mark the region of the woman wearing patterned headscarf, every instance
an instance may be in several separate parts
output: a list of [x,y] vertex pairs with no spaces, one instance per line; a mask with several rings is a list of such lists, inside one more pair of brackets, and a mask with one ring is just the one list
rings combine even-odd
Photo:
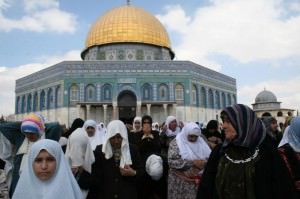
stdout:
[[[8,163],[4,166],[9,168],[5,168],[6,172],[6,176],[8,177],[8,181],[10,196],[12,196],[14,190],[19,178],[19,176],[22,171],[24,165],[26,165],[27,159],[27,155],[32,144],[37,141],[44,138],[50,139],[58,141],[62,133],[62,129],[58,122],[52,123],[44,124],[44,118],[40,114],[32,113],[24,118],[22,122],[8,122],[0,125],[0,134],[2,134],[2,139],[0,139],[0,145],[5,144],[7,150],[9,147],[10,151],[6,150],[4,153],[5,155],[4,160]],[[10,146],[14,146],[16,150],[12,151]],[[12,163],[13,156],[14,158]]]
[[223,121],[223,128],[225,132],[225,140],[223,144],[217,145],[211,154],[204,171],[201,183],[199,187],[197,198],[200,199],[257,199],[274,198],[278,199],[295,198],[295,193],[292,186],[291,180],[288,175],[288,172],[276,149],[266,138],[266,131],[262,121],[257,118],[253,110],[246,106],[241,104],[237,104],[226,108],[221,112],[221,117]]
[[284,138],[286,134],[286,139],[282,146],[279,147],[279,152],[287,167],[289,171],[290,175],[292,179],[298,195],[298,198],[300,198],[300,118],[299,116],[292,119],[289,127],[287,127],[284,136]]

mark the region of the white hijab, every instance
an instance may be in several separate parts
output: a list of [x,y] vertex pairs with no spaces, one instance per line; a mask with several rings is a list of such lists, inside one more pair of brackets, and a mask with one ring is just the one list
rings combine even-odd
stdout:
[[91,166],[95,160],[95,159],[88,137],[85,131],[81,128],[77,128],[69,137],[65,155],[71,167],[77,167],[81,166],[85,169],[84,170],[90,173],[91,173]]
[[[138,132],[142,130],[142,118],[138,116],[136,116],[133,121],[132,128],[134,129],[131,131],[135,132]],[[140,128],[138,129],[136,129],[135,124],[136,121],[139,121],[140,123]]]
[[[179,131],[181,131],[179,127],[178,128],[179,123],[175,116],[168,116],[166,120],[165,124],[167,127],[166,134],[168,137],[172,137],[175,136],[181,132]],[[169,125],[172,121],[176,120],[177,126],[175,130],[176,131],[172,131],[169,127]]]
[[[54,199],[52,198],[61,199],[67,198],[74,199],[82,199],[82,194],[78,185],[64,157],[60,144],[52,140],[44,139],[33,144],[29,152],[27,164],[26,164],[22,173],[19,180],[12,198],[15,199],[21,199],[25,198],[36,199]],[[32,166],[35,159],[39,153],[43,148],[56,159],[56,170],[54,174],[50,179],[46,181],[42,181],[38,179],[33,170]]]
[[104,135],[103,132],[100,132],[97,126],[97,123],[93,120],[89,120],[85,121],[85,122],[83,126],[84,130],[86,131],[88,127],[93,127],[95,130],[95,134],[91,137],[88,136],[92,149],[93,150],[95,150],[97,146],[103,144]]
[[[192,122],[191,122],[186,125],[183,128],[181,133],[176,136],[176,141],[179,148],[180,154],[182,159],[185,160],[207,160],[211,152],[211,150],[208,145],[205,141],[201,136],[201,131],[199,127],[196,123]],[[197,142],[192,142],[188,141],[188,135],[197,135],[198,137],[199,138],[195,141]]]
[[112,158],[113,154],[112,149],[110,142],[110,138],[115,136],[116,134],[120,134],[123,139],[122,141],[121,148],[121,152],[120,167],[124,168],[125,165],[131,165],[132,163],[129,146],[127,130],[126,127],[122,121],[118,120],[114,120],[110,122],[107,127],[107,132],[105,135],[104,143],[103,144],[102,151],[105,155],[105,158],[108,159]]

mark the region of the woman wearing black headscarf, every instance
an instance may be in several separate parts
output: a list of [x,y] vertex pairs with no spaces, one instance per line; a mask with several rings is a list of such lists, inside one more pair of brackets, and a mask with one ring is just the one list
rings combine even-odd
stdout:
[[262,121],[258,119],[252,109],[242,104],[237,104],[230,107],[226,107],[221,113],[223,123],[223,127],[225,131],[225,139],[224,143],[217,146],[211,154],[207,164],[198,190],[197,199],[264,199],[268,198],[277,199],[291,199],[296,198],[288,172],[276,149],[270,144],[266,138],[266,131]]

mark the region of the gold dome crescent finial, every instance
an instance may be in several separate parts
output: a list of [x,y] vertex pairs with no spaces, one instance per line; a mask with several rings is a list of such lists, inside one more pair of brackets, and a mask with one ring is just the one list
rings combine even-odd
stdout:
[[[102,16],[98,18],[96,22],[91,27],[86,40],[85,47],[84,51],[93,46],[97,46],[109,44],[120,43],[137,43],[148,44],[168,48],[172,53],[170,40],[168,34],[166,30],[159,20],[154,16],[143,9],[138,7],[125,5],[120,7],[115,8],[109,11]],[[130,0],[127,0],[127,4],[131,2]]]

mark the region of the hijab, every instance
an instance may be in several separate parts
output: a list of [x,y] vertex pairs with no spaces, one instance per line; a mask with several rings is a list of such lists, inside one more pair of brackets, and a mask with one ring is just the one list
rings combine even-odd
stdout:
[[[142,118],[138,116],[137,115],[134,119],[132,127],[133,127],[132,133],[133,132],[138,132],[142,130]],[[138,129],[136,129],[135,124],[136,121],[140,122],[140,128]]]
[[[235,104],[235,105],[227,107],[221,112],[222,117],[224,116],[224,112],[228,117],[228,118],[233,126],[237,133],[237,138],[230,142],[236,146],[239,146],[248,148],[253,151],[261,144],[264,139],[266,135],[266,130],[264,125],[260,119],[258,119],[254,111],[247,106],[242,104]],[[223,146],[225,146],[229,144],[229,143],[226,139]]]
[[71,167],[77,167],[81,166],[85,169],[84,170],[90,173],[92,169],[92,165],[95,160],[95,158],[88,138],[85,131],[81,128],[77,128],[71,135],[68,140],[68,142],[65,155]]
[[291,121],[288,131],[288,136],[287,134],[288,140],[288,142],[293,149],[295,151],[299,153],[300,153],[300,117],[298,116],[294,118]]
[[95,150],[97,146],[102,144],[103,142],[104,136],[103,132],[100,132],[95,121],[93,120],[88,120],[84,123],[83,127],[86,132],[88,127],[93,127],[95,129],[95,133],[92,137],[88,136],[92,149],[93,150]]
[[[180,128],[178,127],[179,123],[175,116],[168,116],[166,120],[165,125],[167,126],[166,135],[169,137],[173,137],[177,135],[180,131]],[[169,127],[169,125],[172,121],[176,120],[177,126],[175,130],[176,131],[172,131]]]
[[[179,152],[183,160],[207,160],[211,152],[211,150],[208,145],[201,136],[201,131],[199,127],[196,123],[192,122],[191,122],[186,125],[183,128],[181,133],[176,136],[176,141],[179,148]],[[188,141],[188,135],[194,135],[198,136],[197,141],[193,142]]]
[[[27,163],[21,175],[13,195],[12,199],[21,199],[25,198],[36,199],[54,199],[52,198],[61,199],[67,198],[74,199],[82,199],[82,194],[78,185],[64,157],[63,151],[58,143],[54,141],[46,139],[43,139],[33,144],[30,150]],[[39,152],[44,149],[55,158],[56,162],[56,170],[52,177],[46,181],[40,181],[35,174],[33,170],[33,163]]]
[[124,168],[125,165],[131,165],[132,163],[129,146],[128,136],[126,127],[122,121],[118,120],[114,120],[110,122],[107,127],[107,132],[105,135],[104,141],[103,143],[102,152],[105,154],[105,158],[108,159],[112,158],[113,154],[112,147],[110,143],[110,138],[113,137],[119,133],[122,138],[121,150],[120,167]]
[[84,121],[80,118],[76,118],[73,122],[70,128],[67,133],[67,138],[78,128],[82,128],[84,124]]

